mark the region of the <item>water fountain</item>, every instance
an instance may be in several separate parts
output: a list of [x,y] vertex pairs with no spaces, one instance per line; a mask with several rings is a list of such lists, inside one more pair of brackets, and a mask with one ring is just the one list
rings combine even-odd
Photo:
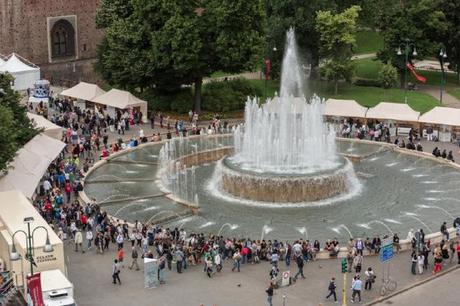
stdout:
[[294,32],[292,28],[287,34],[285,51],[282,68],[280,96],[268,100],[260,106],[257,99],[248,100],[245,109],[245,123],[237,127],[234,133],[234,155],[224,158],[217,169],[221,172],[221,190],[238,198],[266,202],[298,202],[315,201],[336,196],[349,191],[351,182],[350,177],[354,176],[352,163],[336,154],[335,132],[323,122],[323,101],[315,95],[309,100],[305,99],[304,81],[296,45]]
[[420,204],[422,205],[416,205],[417,208],[422,209],[435,209],[439,210],[443,212],[448,216],[452,219],[451,220],[455,219],[455,217],[449,212],[445,209],[441,207],[433,205],[426,205]]
[[261,241],[263,240],[265,235],[273,231],[273,228],[267,225],[264,225],[262,229],[261,236],[260,242]]
[[221,233],[224,228],[228,226],[232,231],[236,229],[237,227],[238,229],[238,225],[236,224],[234,224],[226,223],[222,225],[217,234],[217,236],[220,236]]
[[419,218],[417,217],[418,215],[414,213],[406,212],[405,212],[403,216],[403,217],[407,217],[413,219],[417,221],[430,231],[431,234],[433,231],[430,226],[429,226]]
[[296,228],[299,233],[305,236],[305,239],[308,240],[308,229],[305,227],[299,227],[301,228]]

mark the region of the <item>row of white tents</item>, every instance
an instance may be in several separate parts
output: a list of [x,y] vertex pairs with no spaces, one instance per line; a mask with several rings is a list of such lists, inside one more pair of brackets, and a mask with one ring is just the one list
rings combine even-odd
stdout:
[[397,135],[407,134],[411,126],[417,128],[421,131],[423,137],[425,138],[428,126],[433,127],[433,133],[440,141],[447,142],[451,141],[454,137],[454,132],[459,136],[460,128],[460,109],[445,107],[435,107],[429,111],[423,114],[414,110],[408,104],[397,103],[381,102],[375,106],[370,108],[365,107],[352,100],[344,100],[330,99],[326,101],[324,115],[328,118],[334,119],[353,118],[365,120],[377,120],[390,123],[390,132],[392,136]]
[[353,100],[345,100],[329,99],[326,102],[324,115],[332,117],[372,119],[385,121],[418,123],[443,126],[460,127],[460,109],[445,107],[435,107],[429,111],[423,114],[412,109],[409,105],[401,103],[397,103],[381,102],[375,106],[370,108],[367,108],[359,104]]
[[0,73],[4,72],[8,72],[14,77],[14,81],[11,87],[16,90],[25,90],[33,86],[36,81],[40,80],[40,68],[21,57],[15,53],[5,57],[0,56]]
[[84,109],[88,108],[89,104],[97,106],[102,106],[112,118],[115,114],[116,110],[126,110],[130,111],[135,109],[143,113],[143,121],[146,122],[147,118],[147,110],[148,106],[147,102],[136,97],[132,94],[130,92],[117,89],[111,89],[110,91],[106,92],[95,84],[81,82],[73,87],[65,90],[60,93],[60,95],[74,100],[74,105]]

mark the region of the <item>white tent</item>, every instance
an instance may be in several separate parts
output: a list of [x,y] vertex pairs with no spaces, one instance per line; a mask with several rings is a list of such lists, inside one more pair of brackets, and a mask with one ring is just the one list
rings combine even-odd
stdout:
[[11,163],[11,168],[0,177],[0,191],[6,191],[16,189],[22,191],[25,196],[30,198],[34,195],[36,188],[51,162],[58,156],[65,146],[65,143],[40,133],[27,143],[18,151],[16,156]]
[[33,86],[36,81],[40,80],[40,68],[34,65],[25,64],[14,52],[3,65],[0,65],[0,72],[9,72],[14,78],[13,89],[18,90],[25,90]]
[[27,115],[28,116],[30,120],[32,120],[35,127],[44,129],[44,134],[55,139],[60,140],[62,139],[62,134],[63,128],[59,126],[44,118],[43,116],[35,114],[28,112]]
[[460,127],[460,109],[455,108],[441,107],[438,106],[425,113],[419,117],[419,122],[429,124],[441,125],[452,126]]
[[105,91],[101,89],[98,85],[84,82],[81,82],[76,85],[75,86],[65,90],[60,93],[60,95],[86,101],[91,101],[97,97],[101,95],[106,93]]
[[346,100],[332,99],[328,99],[325,103],[324,115],[334,117],[344,117],[361,118],[365,118],[367,110],[367,108],[359,104],[354,100]]
[[126,110],[134,108],[139,108],[143,115],[143,121],[146,122],[147,116],[147,102],[136,97],[129,92],[116,89],[112,89],[104,94],[99,96],[92,100],[94,102],[100,104],[105,105],[109,108],[110,107],[117,109]]
[[417,122],[421,113],[414,110],[406,104],[398,103],[381,102],[373,107],[368,109],[366,114],[366,118],[393,121]]

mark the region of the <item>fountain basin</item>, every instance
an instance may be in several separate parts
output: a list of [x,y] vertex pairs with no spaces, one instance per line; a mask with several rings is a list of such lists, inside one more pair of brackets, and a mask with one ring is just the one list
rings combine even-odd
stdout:
[[234,165],[228,157],[220,161],[221,181],[221,187],[223,191],[235,197],[255,201],[280,203],[285,203],[312,202],[335,197],[346,193],[350,190],[351,178],[354,174],[352,163],[345,158],[341,158],[340,166],[335,169],[323,171],[317,173],[303,174],[276,174],[258,173],[241,169]]

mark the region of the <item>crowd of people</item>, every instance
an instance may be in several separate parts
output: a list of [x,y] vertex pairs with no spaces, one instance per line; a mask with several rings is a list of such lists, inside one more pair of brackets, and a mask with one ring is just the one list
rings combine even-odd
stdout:
[[[293,263],[298,269],[290,281],[295,282],[299,277],[305,278],[303,270],[306,263],[316,260],[317,252],[326,251],[331,258],[336,258],[341,250],[339,241],[335,238],[321,243],[317,240],[312,241],[301,239],[292,242],[284,242],[276,240],[257,240],[233,238],[199,233],[188,233],[183,229],[169,229],[156,224],[143,224],[137,221],[131,228],[126,221],[116,220],[107,215],[94,199],[89,203],[79,203],[77,193],[83,189],[81,181],[97,156],[107,157],[110,153],[148,141],[140,127],[139,136],[126,143],[120,138],[109,146],[107,129],[112,119],[92,111],[80,112],[78,108],[73,108],[64,100],[59,100],[53,104],[60,113],[52,115],[52,121],[66,128],[63,139],[68,145],[58,158],[51,164],[43,179],[35,206],[43,216],[55,229],[59,237],[64,241],[74,244],[76,252],[92,252],[99,255],[110,250],[116,250],[116,255],[112,267],[112,283],[121,284],[120,272],[124,269],[125,264],[130,269],[140,270],[138,260],[145,257],[159,259],[158,279],[161,284],[166,281],[165,270],[174,270],[181,274],[191,266],[201,265],[206,276],[210,279],[222,271],[224,264],[230,263],[233,272],[239,273],[247,264],[257,264],[263,261],[270,263],[268,277],[267,300],[270,304],[274,289],[280,286],[280,264],[290,267]],[[408,232],[408,238],[412,243],[411,261],[412,273],[421,273],[428,268],[429,253],[433,254],[434,265],[433,273],[438,273],[446,259],[452,260],[456,251],[460,259],[460,247],[454,241],[449,239],[446,224],[440,230],[446,237],[440,244],[432,247],[422,230]],[[361,301],[362,279],[364,279],[364,290],[371,290],[376,278],[373,268],[368,266],[361,275],[364,264],[364,255],[379,255],[382,242],[378,235],[370,239],[352,239],[346,244],[347,252],[348,272],[354,271],[352,286],[352,301]],[[388,127],[378,123],[369,134],[371,139],[388,141]],[[192,132],[216,133],[227,127],[226,123],[222,124],[217,116],[209,126]],[[166,122],[167,138],[172,138],[168,120],[159,114],[150,118],[152,126],[159,120],[160,129]],[[329,282],[327,298],[337,300],[335,278]],[[184,132],[186,124],[178,120],[175,124],[174,129],[177,135]],[[399,238],[397,234],[392,238],[396,252],[400,250]],[[139,122],[130,119],[125,124],[125,129]],[[189,125],[197,120],[197,114],[191,113]],[[160,132],[151,137],[153,141],[161,141]],[[123,114],[117,116],[118,124],[127,117]],[[366,130],[361,125],[356,131],[360,135]],[[460,220],[456,220],[453,225],[460,231]],[[125,245],[129,245],[129,255],[125,254]]]

